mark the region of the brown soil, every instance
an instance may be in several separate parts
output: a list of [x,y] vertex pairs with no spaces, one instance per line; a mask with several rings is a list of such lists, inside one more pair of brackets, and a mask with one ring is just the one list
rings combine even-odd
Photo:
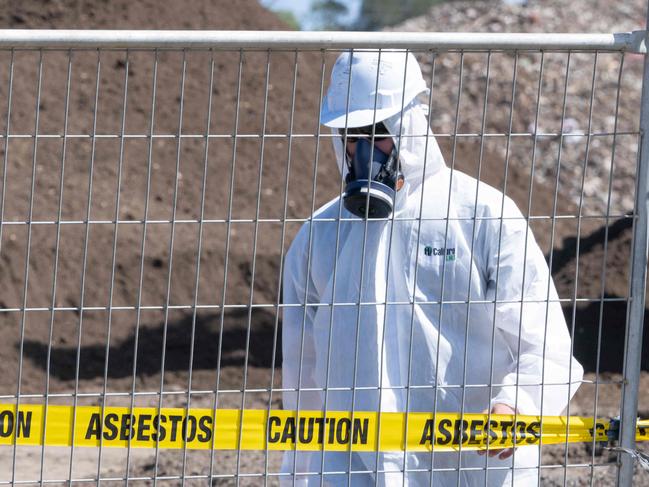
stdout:
[[[239,391],[280,385],[280,322],[272,305],[278,303],[280,259],[301,223],[282,219],[303,219],[340,190],[327,137],[317,144],[317,115],[322,79],[321,53],[299,53],[297,76],[293,77],[295,52],[230,52],[216,51],[160,51],[157,58],[155,113],[151,107],[156,54],[150,51],[101,51],[96,108],[97,51],[74,51],[70,80],[69,115],[65,118],[68,53],[59,51],[44,51],[39,95],[39,52],[17,51],[13,54],[13,85],[10,127],[5,126],[12,53],[0,51],[0,131],[19,136],[2,145],[4,221],[0,236],[0,357],[0,394],[59,392],[147,392],[165,390],[164,406],[186,404],[187,394],[177,394],[192,385],[192,405],[211,406],[217,385],[221,407],[278,405],[278,394]],[[7,1],[0,10],[0,27],[36,28],[285,29],[283,23],[252,0],[168,2],[163,1]],[[532,220],[532,229],[545,252],[552,255],[552,267],[561,298],[628,297],[629,219],[609,221],[605,290],[601,286],[605,220],[584,219],[579,228],[579,274],[576,282],[577,219],[557,220],[553,238],[550,219]],[[487,144],[481,162],[479,142],[462,139],[456,147],[455,167],[477,176],[493,185],[504,189],[505,166],[501,148]],[[530,180],[530,172],[511,166],[505,190],[527,214],[531,186],[531,215],[552,215],[556,187]],[[626,310],[625,302],[605,302],[599,371],[619,372]],[[590,371],[597,370],[597,336],[600,308],[599,302],[576,305],[574,312],[575,352]],[[159,474],[178,474],[179,456],[165,452]],[[566,215],[577,211],[569,198],[558,188],[557,214]],[[236,455],[221,453],[221,471],[232,473]],[[258,471],[264,459],[251,456],[244,461],[246,468]],[[152,462],[134,463],[137,473],[153,473]],[[440,140],[449,165],[453,159],[450,139]],[[157,404],[158,395],[142,395],[135,404]],[[84,135],[67,139],[64,156],[61,136],[67,119],[67,133]],[[335,54],[326,54],[325,81]],[[128,403],[128,395],[109,399],[111,404]],[[287,139],[293,114],[293,133],[310,136]],[[208,110],[210,119],[207,159],[205,138]],[[567,302],[565,310],[572,328],[573,307]],[[92,144],[94,108],[98,136]],[[577,403],[592,404],[592,391]],[[220,312],[223,296],[227,305],[240,305]],[[58,216],[75,224],[55,225]],[[51,306],[70,308],[51,315]],[[80,402],[98,403],[95,395]],[[193,304],[206,307],[193,314]],[[35,129],[42,136],[34,146]],[[22,306],[39,309],[21,313]],[[154,139],[147,138],[153,122]],[[270,305],[251,308],[249,303]]]

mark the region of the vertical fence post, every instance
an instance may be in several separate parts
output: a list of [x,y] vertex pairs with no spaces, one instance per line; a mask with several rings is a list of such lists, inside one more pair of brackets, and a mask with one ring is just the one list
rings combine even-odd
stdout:
[[[645,53],[641,104],[640,129],[641,137],[638,162],[635,207],[635,217],[632,253],[630,308],[628,315],[624,370],[623,392],[621,414],[620,446],[635,450],[635,432],[636,426],[642,350],[643,324],[645,309],[645,301],[647,266],[648,233],[647,229],[649,209],[649,122],[649,59]],[[632,487],[634,468],[634,457],[624,452],[621,456],[621,464],[618,476],[618,485],[622,487]],[[649,11],[646,25],[649,29]]]

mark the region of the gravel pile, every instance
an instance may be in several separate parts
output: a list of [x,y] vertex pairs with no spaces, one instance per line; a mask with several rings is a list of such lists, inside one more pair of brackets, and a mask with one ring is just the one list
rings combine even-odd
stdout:
[[[512,131],[509,154],[510,165],[532,170],[533,160],[535,179],[554,185],[559,167],[559,192],[566,192],[577,207],[581,202],[583,214],[601,214],[607,209],[610,177],[612,173],[611,214],[619,214],[632,210],[643,61],[642,55],[610,53],[544,53],[520,52],[518,56],[513,111],[511,102],[515,57],[513,53],[494,52],[488,61],[485,53],[465,53],[463,62],[459,53],[421,53],[420,60],[425,66],[425,74],[430,77],[434,58],[433,128],[439,134],[453,134],[458,111],[457,134],[481,134],[487,71],[489,66],[487,111],[484,130],[485,134],[507,134],[511,111]],[[523,5],[509,5],[499,2],[449,2],[434,7],[426,15],[409,20],[391,29],[396,31],[515,32],[591,32],[595,33],[624,32],[644,29],[645,1],[611,2],[604,0],[581,0],[569,2],[558,0],[536,0]],[[507,136],[486,137],[486,146],[505,160],[507,152]],[[457,111],[459,72],[463,69],[459,107]],[[619,106],[616,110],[618,87],[620,92]],[[561,147],[561,165],[557,163]],[[566,103],[565,114],[563,110],[564,95]]]

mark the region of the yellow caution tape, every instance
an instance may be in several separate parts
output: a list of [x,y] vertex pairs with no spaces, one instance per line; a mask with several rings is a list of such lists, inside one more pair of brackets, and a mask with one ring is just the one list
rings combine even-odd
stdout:
[[[16,405],[0,405],[0,445],[35,445],[97,447],[101,444],[107,447],[161,448],[166,449],[275,450],[380,451],[429,451],[468,450],[542,444],[559,444],[578,442],[608,442],[610,421],[581,417],[502,415],[443,413],[417,413],[335,412],[271,410],[192,409],[170,408],[146,408],[106,407],[92,406],[70,406],[48,405],[46,417],[44,405],[21,404],[16,420]],[[638,421],[637,441],[649,441],[649,421]]]
[[636,441],[649,441],[649,420],[638,420],[636,424]]

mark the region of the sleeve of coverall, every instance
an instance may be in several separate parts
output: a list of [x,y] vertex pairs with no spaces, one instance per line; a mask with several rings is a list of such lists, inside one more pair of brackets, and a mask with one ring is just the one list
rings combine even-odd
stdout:
[[504,337],[509,349],[495,353],[510,353],[513,358],[510,369],[505,372],[502,385],[491,402],[508,404],[522,414],[560,415],[581,383],[584,368],[571,356],[571,340],[554,284],[550,277],[546,260],[524,218],[513,202],[506,198],[501,230],[501,218],[490,219],[490,236],[487,240],[488,254],[488,276],[491,299],[496,298],[495,327]]
[[[315,303],[317,299],[309,277],[307,276],[309,237],[308,225],[304,225],[294,240],[286,256],[283,277],[283,305],[290,305],[283,308],[282,335],[282,369],[283,407],[287,410],[298,410],[319,409],[317,398],[318,392],[300,391],[298,404],[298,389],[317,387],[314,379],[315,353],[313,338],[313,320],[316,308],[312,306],[305,306],[305,285],[310,290],[306,298],[308,303]],[[309,471],[310,452],[299,452],[294,460],[294,452],[286,452],[281,470],[285,473],[292,473],[295,465],[295,473]],[[307,480],[296,477],[297,485],[301,485]],[[295,485],[292,478],[282,478],[291,485]]]

